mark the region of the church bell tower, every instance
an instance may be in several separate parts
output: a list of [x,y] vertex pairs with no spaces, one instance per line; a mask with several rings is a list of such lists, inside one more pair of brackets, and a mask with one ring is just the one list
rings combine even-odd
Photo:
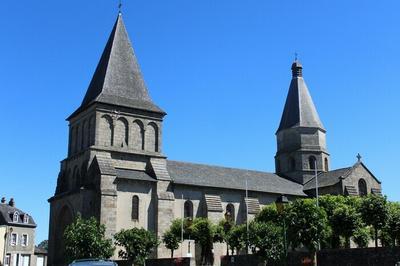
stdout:
[[275,157],[276,173],[280,175],[294,180],[302,184],[304,184],[314,176],[316,172],[324,172],[329,170],[329,154],[326,147],[326,131],[320,119],[302,74],[303,67],[297,59],[291,66],[292,74],[292,78],[289,89],[279,127],[276,133],[277,139],[277,151]]

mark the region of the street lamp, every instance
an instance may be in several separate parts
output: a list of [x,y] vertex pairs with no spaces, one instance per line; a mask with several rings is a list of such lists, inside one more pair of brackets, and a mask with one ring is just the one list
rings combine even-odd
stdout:
[[[278,197],[275,202],[278,214],[281,215],[282,215],[284,211],[286,206],[289,202],[288,198],[284,195],[282,195]],[[285,261],[286,261],[287,256],[287,243],[286,228],[285,217],[283,217],[283,222],[284,240],[284,245],[285,257]],[[285,262],[285,264],[287,263]]]

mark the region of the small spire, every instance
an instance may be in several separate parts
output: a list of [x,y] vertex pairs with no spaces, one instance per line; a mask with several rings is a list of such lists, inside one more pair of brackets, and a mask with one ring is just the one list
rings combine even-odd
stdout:
[[291,67],[292,73],[292,77],[302,77],[302,66],[298,59],[297,58],[297,53],[294,55],[296,55],[295,60],[292,65]]
[[361,162],[362,157],[359,152],[356,157],[357,157],[357,162]]
[[298,59],[298,54],[299,53],[295,52],[295,63]]

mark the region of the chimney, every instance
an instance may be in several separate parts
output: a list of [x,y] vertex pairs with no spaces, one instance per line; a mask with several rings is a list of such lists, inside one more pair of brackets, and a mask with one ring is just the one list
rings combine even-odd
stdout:
[[15,202],[13,198],[11,198],[8,204],[10,205],[8,206],[15,207]]
[[1,203],[4,204],[6,203],[6,198],[4,197],[1,198]]

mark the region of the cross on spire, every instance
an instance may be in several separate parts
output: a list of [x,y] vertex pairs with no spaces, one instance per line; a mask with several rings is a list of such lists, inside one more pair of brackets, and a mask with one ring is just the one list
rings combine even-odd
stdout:
[[298,59],[298,54],[299,53],[295,52],[295,61],[299,60]]
[[358,153],[356,157],[357,157],[358,162],[362,162],[361,161],[362,156]]
[[119,0],[118,9],[119,9],[119,13],[121,13],[122,4],[122,0]]

